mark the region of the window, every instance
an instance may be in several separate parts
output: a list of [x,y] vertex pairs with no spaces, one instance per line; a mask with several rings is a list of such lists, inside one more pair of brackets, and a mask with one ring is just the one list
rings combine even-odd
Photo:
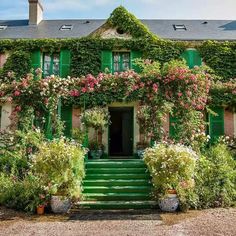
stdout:
[[68,31],[73,29],[73,25],[62,25],[60,29],[62,31]]
[[4,30],[8,27],[6,25],[0,25],[0,30]]
[[45,53],[43,59],[43,72],[45,77],[48,76],[53,75],[51,74],[55,75],[59,75],[59,53],[57,54],[49,54]]
[[128,52],[113,52],[113,72],[118,72],[125,71],[130,69],[130,53]]
[[175,31],[185,31],[188,29],[184,26],[186,25],[180,24],[182,25],[178,24],[179,25],[174,24],[173,26]]

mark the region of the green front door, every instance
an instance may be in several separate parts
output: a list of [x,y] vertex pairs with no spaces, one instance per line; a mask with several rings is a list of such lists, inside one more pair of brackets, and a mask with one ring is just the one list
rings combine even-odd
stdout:
[[133,155],[133,107],[110,107],[109,110],[111,117],[111,124],[109,127],[109,155],[112,156],[116,156],[129,157]]

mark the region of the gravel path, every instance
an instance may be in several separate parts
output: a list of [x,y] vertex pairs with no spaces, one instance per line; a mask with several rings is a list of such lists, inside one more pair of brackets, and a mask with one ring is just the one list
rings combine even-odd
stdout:
[[42,236],[60,236],[75,235],[110,236],[116,235],[121,236],[128,236],[137,235],[148,236],[157,235],[170,236],[168,235],[181,236],[186,235],[199,236],[210,235],[208,236],[220,235],[224,236],[229,235],[236,236],[236,208],[224,209],[214,209],[199,211],[191,211],[187,213],[169,214],[160,214],[160,212],[154,211],[148,211],[122,212],[118,211],[102,212],[86,212],[76,213],[64,216],[46,215],[41,217],[35,216],[28,216],[22,213],[18,213],[4,208],[0,208],[0,236],[16,236],[20,235],[25,236]]

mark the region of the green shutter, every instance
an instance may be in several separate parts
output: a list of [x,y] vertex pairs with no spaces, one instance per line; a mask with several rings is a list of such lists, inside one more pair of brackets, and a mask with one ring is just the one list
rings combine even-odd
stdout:
[[102,50],[101,57],[101,61],[102,63],[101,68],[102,72],[106,72],[108,69],[110,73],[111,71],[112,73],[112,51],[104,50],[103,52]]
[[72,106],[65,106],[65,105],[61,107],[61,119],[64,123],[65,128],[64,131],[64,135],[67,137],[71,137],[72,131]]
[[181,56],[182,58],[186,60],[187,64],[190,67],[188,68],[193,68],[195,66],[201,66],[202,64],[202,60],[200,55],[198,51],[194,49],[189,49],[185,51]]
[[132,68],[135,72],[140,73],[141,71],[140,67],[135,64],[134,60],[140,58],[142,58],[142,52],[138,51],[131,51],[131,70]]
[[46,122],[45,131],[45,135],[47,139],[51,140],[53,139],[52,130],[52,118],[50,113],[49,112],[46,116]]
[[177,128],[176,126],[176,122],[177,124],[179,119],[177,117],[170,115],[169,118],[169,135],[171,138],[175,138],[177,134],[176,133]]
[[62,49],[60,53],[60,76],[61,78],[65,78],[70,75],[70,71],[71,59],[71,55],[70,50],[66,49]]
[[43,68],[41,66],[41,54],[40,50],[36,50],[38,51],[33,51],[31,55],[31,69],[32,67],[34,71],[39,68]]
[[212,140],[218,139],[220,136],[224,135],[224,108],[219,107],[217,108],[212,108],[210,109],[218,115],[216,116],[212,114],[209,114],[209,134]]

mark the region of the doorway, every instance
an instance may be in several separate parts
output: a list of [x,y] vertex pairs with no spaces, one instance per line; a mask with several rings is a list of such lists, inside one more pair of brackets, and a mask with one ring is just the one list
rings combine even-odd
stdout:
[[114,157],[115,156],[119,157],[120,156],[124,157],[128,157],[133,155],[133,123],[134,111],[133,107],[110,107],[109,110],[111,118],[111,123],[109,127],[109,155]]

